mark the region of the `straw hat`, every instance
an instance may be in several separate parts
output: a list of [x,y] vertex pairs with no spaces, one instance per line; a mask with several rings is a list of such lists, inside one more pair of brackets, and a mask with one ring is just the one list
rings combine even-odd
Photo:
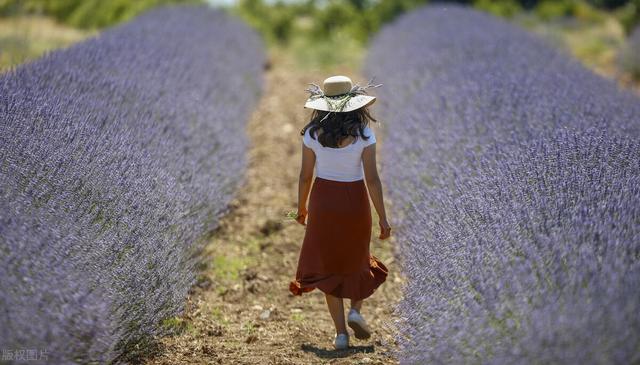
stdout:
[[332,112],[349,112],[374,103],[377,97],[365,95],[368,88],[374,88],[382,85],[372,85],[373,78],[366,86],[354,85],[349,77],[338,75],[332,76],[324,80],[322,90],[318,85],[311,83],[311,87],[305,90],[311,93],[304,106],[306,108]]

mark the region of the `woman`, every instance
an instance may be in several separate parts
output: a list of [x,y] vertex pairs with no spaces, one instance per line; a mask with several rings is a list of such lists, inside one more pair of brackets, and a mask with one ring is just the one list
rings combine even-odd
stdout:
[[[365,89],[381,85],[353,86],[350,78],[343,76],[334,76],[324,80],[323,91],[316,85],[307,90],[312,94],[304,106],[314,110],[310,121],[303,129],[302,162],[299,183],[297,222],[305,226],[305,234],[299,257],[296,279],[290,283],[290,291],[296,296],[317,288],[325,293],[327,305],[336,329],[334,343],[335,349],[344,349],[349,347],[349,336],[345,324],[343,298],[349,298],[351,307],[346,320],[358,339],[370,338],[370,330],[360,311],[364,299],[368,297],[385,281],[388,271],[385,265],[369,252],[369,244],[371,236],[372,220],[367,188],[379,217],[380,239],[388,239],[391,229],[387,220],[381,184],[376,165],[376,141],[374,133],[368,125],[370,121],[376,122],[366,108],[375,101],[375,97],[366,95]],[[313,181],[314,167],[317,176]],[[307,196],[309,200],[307,211]]]

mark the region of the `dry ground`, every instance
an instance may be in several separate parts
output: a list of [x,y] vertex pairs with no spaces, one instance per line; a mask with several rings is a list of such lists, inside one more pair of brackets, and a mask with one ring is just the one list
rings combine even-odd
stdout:
[[[394,335],[393,308],[400,296],[403,281],[393,254],[393,239],[380,242],[377,216],[372,206],[374,228],[372,233],[371,252],[382,260],[390,270],[387,280],[363,305],[362,312],[374,331],[370,340],[360,341],[351,336],[351,349],[340,351],[333,350],[334,329],[322,292],[315,290],[302,296],[292,296],[288,289],[290,280],[294,279],[299,252],[304,234],[304,227],[286,217],[286,213],[297,208],[297,183],[301,154],[301,137],[299,133],[310,113],[302,107],[307,95],[304,91],[308,82],[320,82],[327,76],[316,71],[303,72],[285,55],[275,52],[271,57],[271,68],[267,71],[264,95],[247,128],[252,143],[246,182],[233,204],[233,211],[222,220],[221,227],[206,248],[207,266],[201,271],[199,282],[193,289],[184,315],[171,323],[181,329],[177,335],[161,338],[160,353],[146,363],[153,364],[393,364]],[[337,69],[336,73],[352,74],[355,82],[366,82],[351,69]],[[389,203],[386,209],[392,214]]]

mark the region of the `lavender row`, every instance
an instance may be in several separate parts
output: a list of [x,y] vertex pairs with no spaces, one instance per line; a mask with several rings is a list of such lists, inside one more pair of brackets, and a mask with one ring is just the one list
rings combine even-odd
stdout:
[[244,176],[246,147],[245,122],[262,88],[263,47],[258,36],[246,26],[221,12],[202,7],[170,7],[153,10],[124,25],[107,30],[96,37],[65,50],[55,52],[0,76],[0,287],[0,349],[45,349],[50,363],[122,362],[153,335],[162,334],[161,320],[181,312],[190,286],[194,283],[198,252],[208,233],[216,227]]
[[400,328],[398,357],[403,364],[489,363],[494,364],[583,364],[632,363],[640,358],[640,254],[640,144],[640,99],[592,73],[576,61],[519,28],[486,14],[456,5],[432,5],[410,13],[384,28],[372,42],[364,72],[385,84],[379,90],[381,114],[385,122],[381,170],[394,206],[393,226],[397,226],[398,251],[408,283],[398,310]]

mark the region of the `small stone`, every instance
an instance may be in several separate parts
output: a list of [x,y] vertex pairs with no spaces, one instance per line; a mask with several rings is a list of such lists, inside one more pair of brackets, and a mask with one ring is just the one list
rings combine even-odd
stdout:
[[260,319],[265,320],[269,319],[270,315],[271,315],[271,311],[269,310],[265,310],[259,315]]
[[279,221],[271,219],[268,219],[265,223],[260,229],[260,231],[265,237],[270,235],[283,229],[284,225]]
[[263,307],[260,305],[255,305],[251,308],[254,310],[258,310],[259,311],[263,310]]
[[242,275],[244,280],[247,281],[251,281],[256,279],[258,275],[258,273],[255,269],[251,268],[246,268],[248,269],[245,269]]
[[209,328],[206,332],[208,336],[222,336],[223,334],[223,332],[222,327],[216,326],[217,327]]
[[287,123],[282,126],[282,132],[285,133],[289,133],[293,131],[294,130],[294,126],[292,124],[288,123]]
[[212,281],[207,277],[199,277],[196,284],[199,288],[203,289],[207,289],[211,287],[212,283]]
[[258,275],[258,279],[264,281],[268,282],[273,280],[271,278],[265,275],[259,274]]
[[251,282],[246,288],[248,292],[255,294],[259,292],[259,284],[256,282]]

